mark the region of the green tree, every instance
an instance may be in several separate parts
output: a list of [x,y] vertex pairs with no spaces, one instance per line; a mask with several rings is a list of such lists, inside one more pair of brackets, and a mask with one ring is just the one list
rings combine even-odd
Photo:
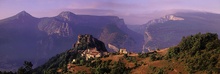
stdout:
[[22,67],[20,67],[17,72],[19,74],[25,74],[26,73],[26,69]]
[[32,68],[33,64],[31,62],[25,61],[24,62],[23,66],[25,67],[20,67],[17,72],[19,74],[31,74],[32,72]]
[[177,61],[184,62],[186,65],[186,69],[191,73],[199,71],[204,71],[204,72],[208,71],[210,72],[214,72],[218,74],[220,70],[218,64],[220,63],[218,59],[219,59],[220,47],[220,41],[217,34],[208,33],[204,34],[198,33],[200,34],[192,35],[187,37],[183,37],[182,41],[176,46],[169,49],[168,53],[166,57],[168,57],[168,59],[173,59],[174,57]]
[[82,58],[80,61],[80,65],[84,65],[84,60]]
[[154,55],[153,53],[150,57],[151,61],[153,61],[157,60],[155,53]]

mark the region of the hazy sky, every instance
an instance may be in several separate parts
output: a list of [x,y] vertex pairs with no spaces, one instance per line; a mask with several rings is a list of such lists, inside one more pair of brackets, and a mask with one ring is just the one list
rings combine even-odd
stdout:
[[114,15],[124,19],[126,24],[142,24],[146,23],[149,18],[154,17],[151,14],[167,10],[180,9],[185,9],[203,11],[211,12],[216,13],[220,13],[220,0],[0,0],[0,19],[6,18],[16,14],[21,11],[25,10],[26,11],[35,17],[49,17],[58,15],[60,12],[65,11],[71,11],[76,14],[100,15]]

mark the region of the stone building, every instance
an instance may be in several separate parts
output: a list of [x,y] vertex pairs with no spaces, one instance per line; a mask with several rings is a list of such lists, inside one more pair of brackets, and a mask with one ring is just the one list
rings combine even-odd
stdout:
[[95,48],[91,48],[84,51],[84,52],[80,55],[86,57],[86,61],[87,60],[90,58],[101,57],[102,56],[101,52],[97,51],[96,46]]
[[125,48],[121,48],[119,51],[120,54],[127,54],[128,53],[126,49]]

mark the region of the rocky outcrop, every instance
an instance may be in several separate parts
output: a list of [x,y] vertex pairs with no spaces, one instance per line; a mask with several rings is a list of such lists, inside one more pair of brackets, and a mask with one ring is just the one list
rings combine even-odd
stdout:
[[91,35],[87,34],[83,35],[78,35],[78,39],[76,43],[74,44],[73,45],[73,49],[76,50],[82,50],[93,49],[94,48],[98,51],[103,52],[107,52],[107,49],[105,48],[105,44],[101,41],[95,38]]
[[73,49],[77,51],[77,52],[81,54],[81,56],[86,58],[87,61],[90,57],[91,58],[100,57],[106,54],[104,53],[107,53],[107,49],[105,48],[105,44],[101,41],[95,38],[92,37],[94,36],[87,34],[83,35],[78,35],[78,39],[76,43],[74,44],[73,45]]

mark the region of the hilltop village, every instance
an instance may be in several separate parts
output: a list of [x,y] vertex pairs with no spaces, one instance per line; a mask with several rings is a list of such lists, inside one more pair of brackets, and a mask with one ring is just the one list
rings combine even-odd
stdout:
[[[80,52],[82,57],[85,57],[86,59],[87,60],[91,58],[96,58],[101,57],[105,55],[109,55],[109,53],[105,47],[103,42],[100,41],[92,37],[94,36],[86,34],[84,35],[78,35],[78,39],[77,41],[73,46],[73,48],[78,49],[78,52]],[[128,54],[128,51],[124,48],[120,48],[122,49],[119,49],[118,53],[121,54]],[[101,45],[103,46],[100,46]]]

